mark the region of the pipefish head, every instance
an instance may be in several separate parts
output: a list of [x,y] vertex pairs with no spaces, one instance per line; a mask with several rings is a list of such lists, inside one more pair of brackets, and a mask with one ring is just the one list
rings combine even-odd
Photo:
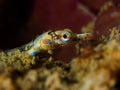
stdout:
[[50,31],[44,33],[40,35],[35,39],[33,43],[34,43],[32,47],[31,47],[29,51],[28,49],[28,53],[32,56],[34,56],[39,53],[45,51],[50,51],[57,48],[58,47],[62,46],[71,42],[72,40],[73,42],[73,37],[75,37],[75,35],[72,31],[68,29],[63,29],[65,30]]
[[46,32],[41,35],[40,35],[34,40],[34,44],[33,47],[27,52],[32,56],[34,56],[40,52],[45,51],[56,49],[58,47],[63,46],[70,43],[71,42],[77,41],[81,40],[88,39],[88,36],[90,40],[92,34],[90,33],[80,34],[76,34],[72,32],[72,31],[68,29],[63,29],[65,30],[50,31]]
[[42,35],[44,36],[39,40],[39,45],[42,49],[47,50],[52,50],[56,48],[67,44],[73,41],[73,39],[75,36],[75,35],[72,31],[68,29],[63,29],[65,30],[50,31],[47,32],[47,35],[46,33]]
[[[92,33],[88,33],[78,34],[74,33],[70,30],[69,29],[65,29],[63,30],[54,32],[56,33],[56,37],[54,41],[61,46],[62,45],[68,44],[68,43],[76,41],[85,40],[91,40],[93,38],[93,34]],[[58,38],[57,39],[57,37],[58,37]]]
[[61,30],[55,31],[55,37],[53,37],[54,42],[58,45],[61,46],[65,45],[75,40],[73,39],[76,37],[76,33],[75,35],[71,30],[67,29],[63,29],[65,30]]
[[47,32],[39,36],[35,41],[35,44],[37,48],[38,46],[40,50],[52,50],[58,47],[63,46],[71,42],[82,40],[86,39],[90,39],[92,35],[91,33],[80,34],[76,34],[72,32],[72,31],[68,29],[63,29],[65,30],[50,31]]

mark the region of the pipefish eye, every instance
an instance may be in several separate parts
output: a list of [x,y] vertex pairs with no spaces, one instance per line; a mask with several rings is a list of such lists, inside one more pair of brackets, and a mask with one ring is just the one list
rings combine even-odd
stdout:
[[64,32],[66,33],[63,33],[61,37],[62,41],[67,42],[69,41],[71,37],[70,38],[71,34],[68,32]]
[[63,38],[66,39],[68,38],[68,35],[64,34],[63,33]]

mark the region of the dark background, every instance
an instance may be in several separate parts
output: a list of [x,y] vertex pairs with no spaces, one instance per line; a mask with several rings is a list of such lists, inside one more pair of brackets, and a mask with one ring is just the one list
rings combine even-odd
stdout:
[[27,22],[27,21],[29,18],[33,5],[34,5],[34,1],[32,0],[5,0],[1,1],[0,19],[0,48],[3,49],[8,49],[13,48],[19,45],[18,37],[23,37],[19,35],[20,31],[22,28],[23,27],[24,27]]

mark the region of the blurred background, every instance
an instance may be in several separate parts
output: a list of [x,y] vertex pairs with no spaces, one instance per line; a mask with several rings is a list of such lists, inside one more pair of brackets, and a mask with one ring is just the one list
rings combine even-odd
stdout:
[[[27,43],[34,39],[35,37],[44,32],[49,30],[53,30],[69,28],[70,29],[74,32],[77,33],[81,33],[81,29],[86,25],[91,22],[94,22],[94,28],[93,32],[95,32],[96,37],[101,36],[101,34],[103,34],[107,35],[109,32],[104,29],[106,28],[108,29],[114,26],[118,26],[119,28],[120,16],[120,10],[119,8],[120,4],[120,0],[0,0],[0,49],[2,50],[15,48],[22,45]],[[76,55],[75,53],[75,49],[74,45],[69,45],[57,50],[54,54],[56,59],[62,60],[64,61],[68,61]],[[107,4],[109,8],[110,6],[110,9],[104,10],[108,7],[103,7],[103,12],[102,10],[102,6],[104,6],[107,2],[111,2]],[[97,35],[96,31],[100,31],[100,35]]]

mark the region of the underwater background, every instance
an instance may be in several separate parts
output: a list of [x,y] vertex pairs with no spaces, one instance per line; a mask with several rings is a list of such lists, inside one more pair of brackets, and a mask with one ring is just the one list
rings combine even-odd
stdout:
[[[0,53],[0,90],[119,90],[120,88],[120,45],[120,0],[50,0],[52,1],[46,0],[0,0],[0,49],[1,51],[10,49],[18,47],[27,43],[31,41],[39,35],[49,30],[62,30],[67,28],[71,30],[76,33],[85,33],[89,32],[93,34],[93,40],[75,43],[71,43],[71,44],[61,48],[56,49],[50,57],[46,56],[48,55],[43,53],[42,58],[38,57],[30,57],[27,55],[25,56],[18,51],[17,50],[13,56],[13,54],[7,55],[4,52]],[[9,60],[5,57],[9,56]]]

